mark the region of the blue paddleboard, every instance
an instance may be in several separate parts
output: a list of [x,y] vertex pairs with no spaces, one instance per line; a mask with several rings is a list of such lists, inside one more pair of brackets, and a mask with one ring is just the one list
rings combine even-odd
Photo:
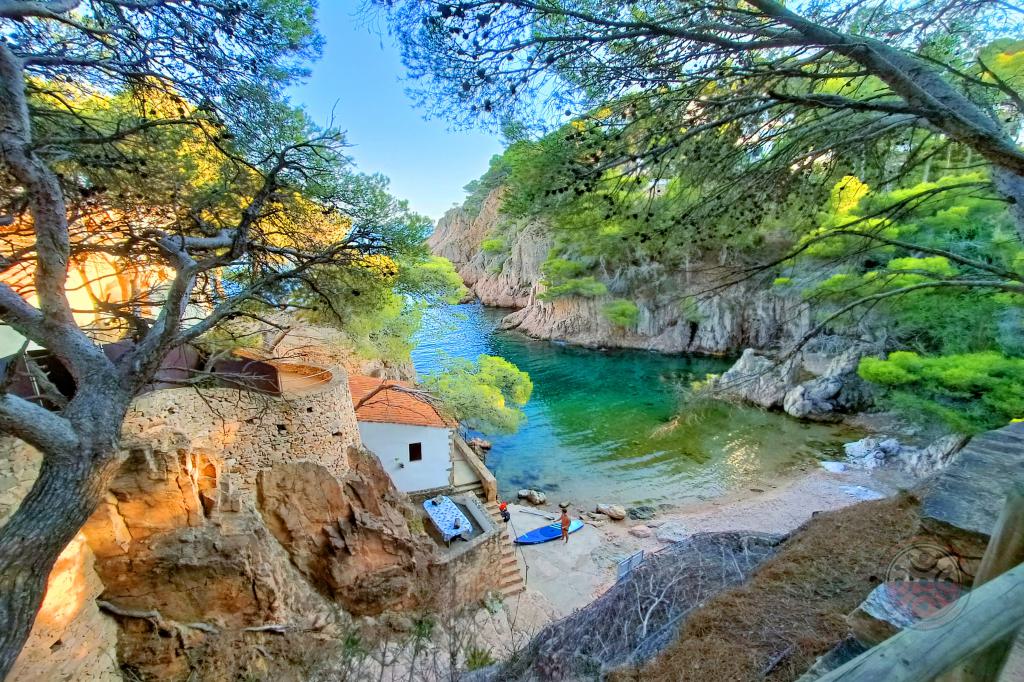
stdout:
[[[553,523],[530,531],[516,538],[515,543],[525,545],[534,544],[538,544],[561,538],[561,527],[560,523]],[[576,519],[571,521],[568,531],[570,534],[581,529],[584,525],[582,521]]]

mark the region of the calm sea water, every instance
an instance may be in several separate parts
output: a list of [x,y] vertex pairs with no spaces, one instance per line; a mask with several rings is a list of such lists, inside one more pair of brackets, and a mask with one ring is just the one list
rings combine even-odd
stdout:
[[720,404],[695,408],[686,404],[691,382],[725,370],[730,363],[722,359],[686,356],[669,356],[640,351],[596,351],[533,340],[515,333],[495,329],[505,311],[463,304],[429,310],[412,356],[419,375],[435,372],[445,356],[475,358],[481,354],[500,355],[529,373],[534,383],[533,397],[526,407],[527,422],[515,435],[485,436],[495,444],[486,462],[498,478],[502,496],[513,500],[519,488],[535,488],[548,492],[549,500],[588,504],[601,500],[622,504],[691,502],[721,495],[731,490],[757,486],[816,459],[835,459],[843,442],[853,439],[851,433],[834,426],[804,423],[759,409]]

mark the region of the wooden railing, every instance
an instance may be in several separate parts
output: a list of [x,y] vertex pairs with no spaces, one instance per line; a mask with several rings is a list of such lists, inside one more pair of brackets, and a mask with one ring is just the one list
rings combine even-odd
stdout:
[[[995,682],[999,679],[1015,637],[1024,625],[1024,486],[1017,486],[1010,494],[991,536],[972,590],[946,609],[948,621],[929,624],[927,620],[904,630],[821,678],[819,682],[922,682]],[[944,618],[939,613],[934,619]]]

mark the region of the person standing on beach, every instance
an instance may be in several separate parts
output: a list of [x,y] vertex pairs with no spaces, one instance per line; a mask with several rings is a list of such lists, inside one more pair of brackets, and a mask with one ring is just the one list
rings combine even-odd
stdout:
[[570,523],[571,525],[571,520],[567,512],[567,508],[562,506],[562,511],[560,519],[561,527],[561,533],[564,544],[568,542]]

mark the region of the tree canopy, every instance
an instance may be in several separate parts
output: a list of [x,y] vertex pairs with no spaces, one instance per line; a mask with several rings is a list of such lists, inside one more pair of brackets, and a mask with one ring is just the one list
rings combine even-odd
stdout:
[[[1006,3],[959,0],[884,3],[840,0],[795,7],[770,0],[742,3],[706,1],[626,2],[508,0],[503,2],[445,3],[387,2],[392,27],[402,42],[410,75],[426,107],[470,121],[490,121],[513,134],[567,120],[580,127],[569,173],[571,181],[547,186],[557,192],[619,187],[629,178],[646,187],[680,165],[704,170],[703,202],[678,212],[670,226],[698,237],[724,216],[751,221],[737,205],[745,196],[784,197],[819,166],[853,161],[863,166],[876,165],[895,135],[914,149],[888,175],[917,169],[949,143],[971,150],[972,161],[992,168],[991,178],[1000,194],[1019,208],[1024,154],[1015,140],[1021,118],[1018,44],[1011,37],[1020,33],[1020,10]],[[651,230],[653,238],[666,237],[668,225]]]
[[459,358],[451,358],[444,362],[440,371],[423,378],[422,387],[439,400],[452,416],[470,428],[487,433],[511,433],[517,430],[525,418],[522,408],[529,400],[534,386],[528,375],[506,360],[498,356],[480,355],[475,362]]
[[[1024,99],[1020,8],[995,1],[939,0],[909,3],[838,0],[796,5],[774,1],[598,2],[587,0],[510,0],[506,2],[383,3],[401,44],[413,87],[428,110],[441,111],[465,124],[487,123],[504,132],[510,145],[480,180],[468,186],[470,209],[500,186],[507,220],[489,239],[485,258],[498,264],[524,218],[543,218],[555,244],[542,270],[548,296],[599,297],[603,314],[614,324],[635,324],[628,280],[670,270],[706,268],[725,278],[704,296],[755,278],[781,295],[806,299],[816,316],[810,333],[788,350],[793,353],[816,336],[839,331],[868,338],[885,351],[917,352],[925,360],[965,367],[979,353],[1013,362],[1021,353],[1024,152],[1019,145]],[[933,416],[948,417],[961,407],[974,411],[991,399],[996,385],[979,381],[975,394],[952,395],[920,388],[934,400]],[[896,387],[877,381],[886,399],[906,405]],[[696,308],[692,297],[680,301],[682,316],[689,320]],[[1005,421],[1015,409],[1010,399],[992,413]]]
[[[346,325],[360,339],[376,335],[407,340],[404,294],[453,295],[452,274],[427,255],[422,244],[430,222],[390,196],[385,178],[358,173],[346,153],[347,140],[332,120],[318,126],[285,99],[283,90],[304,73],[322,45],[314,24],[314,3],[294,0],[163,0],[140,2],[125,0],[0,0],[0,246],[0,321],[43,350],[70,375],[74,388],[64,394],[51,382],[41,381],[42,399],[28,400],[9,390],[16,362],[9,362],[0,384],[0,432],[23,440],[43,455],[38,479],[0,533],[0,678],[9,670],[31,626],[53,561],[97,506],[119,465],[120,425],[131,401],[150,382],[169,350],[220,333],[242,320],[274,325],[273,314],[284,308]],[[102,259],[123,283],[119,294],[88,280],[94,260]],[[81,272],[92,295],[86,317],[69,288],[69,271]],[[102,347],[115,339],[127,350],[114,358]],[[371,304],[361,311],[352,301],[366,291]],[[19,362],[35,362],[23,351]]]

